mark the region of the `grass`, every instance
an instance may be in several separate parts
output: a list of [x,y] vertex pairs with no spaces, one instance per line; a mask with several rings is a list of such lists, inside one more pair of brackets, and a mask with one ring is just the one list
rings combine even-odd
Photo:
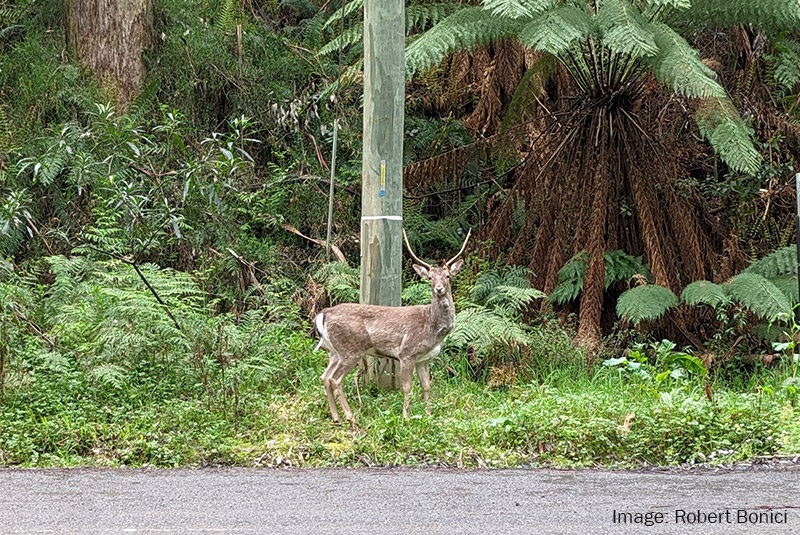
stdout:
[[680,377],[658,372],[657,363],[623,367],[588,363],[554,322],[543,321],[530,329],[534,350],[501,381],[483,371],[475,380],[471,360],[450,348],[433,365],[432,415],[424,414],[419,387],[416,383],[409,420],[401,418],[402,392],[362,389],[360,408],[351,378],[344,388],[357,416],[357,426],[332,424],[320,378],[328,359],[323,352],[314,353],[310,330],[297,308],[273,295],[269,307],[237,316],[211,313],[199,292],[183,275],[149,268],[150,281],[180,315],[181,329],[172,324],[137,277],[118,264],[58,259],[50,261],[58,273],[47,286],[23,277],[0,284],[0,378],[0,466],[49,467],[74,466],[344,466],[389,465],[476,467],[548,466],[569,467],[585,466],[628,467],[690,463],[730,463],[759,456],[800,452],[800,430],[794,366],[715,369],[709,377],[690,374]]
[[[236,396],[196,385],[187,390],[172,387],[169,375],[145,375],[138,382],[116,390],[92,384],[88,377],[39,376],[31,385],[6,393],[0,406],[0,466],[153,466],[164,467],[213,465],[278,466],[444,465],[461,467],[558,466],[596,466],[629,467],[645,464],[726,463],[764,455],[800,451],[800,430],[796,406],[782,396],[753,391],[737,392],[715,387],[714,402],[708,400],[701,386],[684,383],[665,390],[602,371],[578,381],[569,370],[545,383],[524,383],[496,390],[474,381],[443,376],[441,367],[433,389],[432,416],[424,415],[417,384],[410,419],[401,418],[402,393],[369,390],[362,392],[363,406],[356,409],[358,424],[353,428],[332,424],[318,377],[324,367],[325,355],[310,355],[310,341],[297,334],[291,343],[299,345],[308,368],[299,367],[275,388],[262,373],[242,378]],[[358,402],[350,380],[346,392],[355,408]]]

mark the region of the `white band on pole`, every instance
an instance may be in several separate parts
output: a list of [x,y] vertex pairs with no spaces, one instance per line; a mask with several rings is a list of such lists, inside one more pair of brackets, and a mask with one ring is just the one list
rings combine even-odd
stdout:
[[383,220],[402,221],[404,217],[397,215],[377,215],[373,216],[362,216],[360,221],[375,220]]

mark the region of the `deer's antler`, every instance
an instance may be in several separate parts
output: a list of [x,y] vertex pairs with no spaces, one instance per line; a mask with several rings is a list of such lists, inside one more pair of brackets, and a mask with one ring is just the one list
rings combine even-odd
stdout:
[[445,264],[449,268],[451,264],[458,259],[458,258],[464,251],[471,234],[471,229],[469,229],[467,235],[461,248],[459,252],[452,259],[448,260]]
[[418,258],[414,253],[410,245],[404,228],[403,230],[403,238],[406,246],[412,258],[419,264],[430,270],[432,268],[431,264],[425,262]]

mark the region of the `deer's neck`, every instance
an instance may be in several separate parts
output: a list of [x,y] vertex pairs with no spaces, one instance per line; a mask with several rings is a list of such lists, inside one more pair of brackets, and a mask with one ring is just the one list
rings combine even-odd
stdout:
[[455,320],[455,308],[451,295],[440,296],[433,295],[430,307],[430,317],[432,325],[432,331],[440,338],[444,338],[453,328]]

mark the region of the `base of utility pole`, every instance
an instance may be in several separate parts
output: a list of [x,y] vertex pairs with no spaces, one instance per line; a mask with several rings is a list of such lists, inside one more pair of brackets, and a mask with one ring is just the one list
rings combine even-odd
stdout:
[[[361,302],[377,304],[385,306],[401,306],[402,256],[402,217],[398,215],[366,216],[361,220],[362,262],[368,262],[372,265],[363,265],[361,272]],[[398,364],[396,360],[382,357],[365,356],[366,376],[364,382],[368,385],[372,384],[384,389],[399,389],[401,384]]]

